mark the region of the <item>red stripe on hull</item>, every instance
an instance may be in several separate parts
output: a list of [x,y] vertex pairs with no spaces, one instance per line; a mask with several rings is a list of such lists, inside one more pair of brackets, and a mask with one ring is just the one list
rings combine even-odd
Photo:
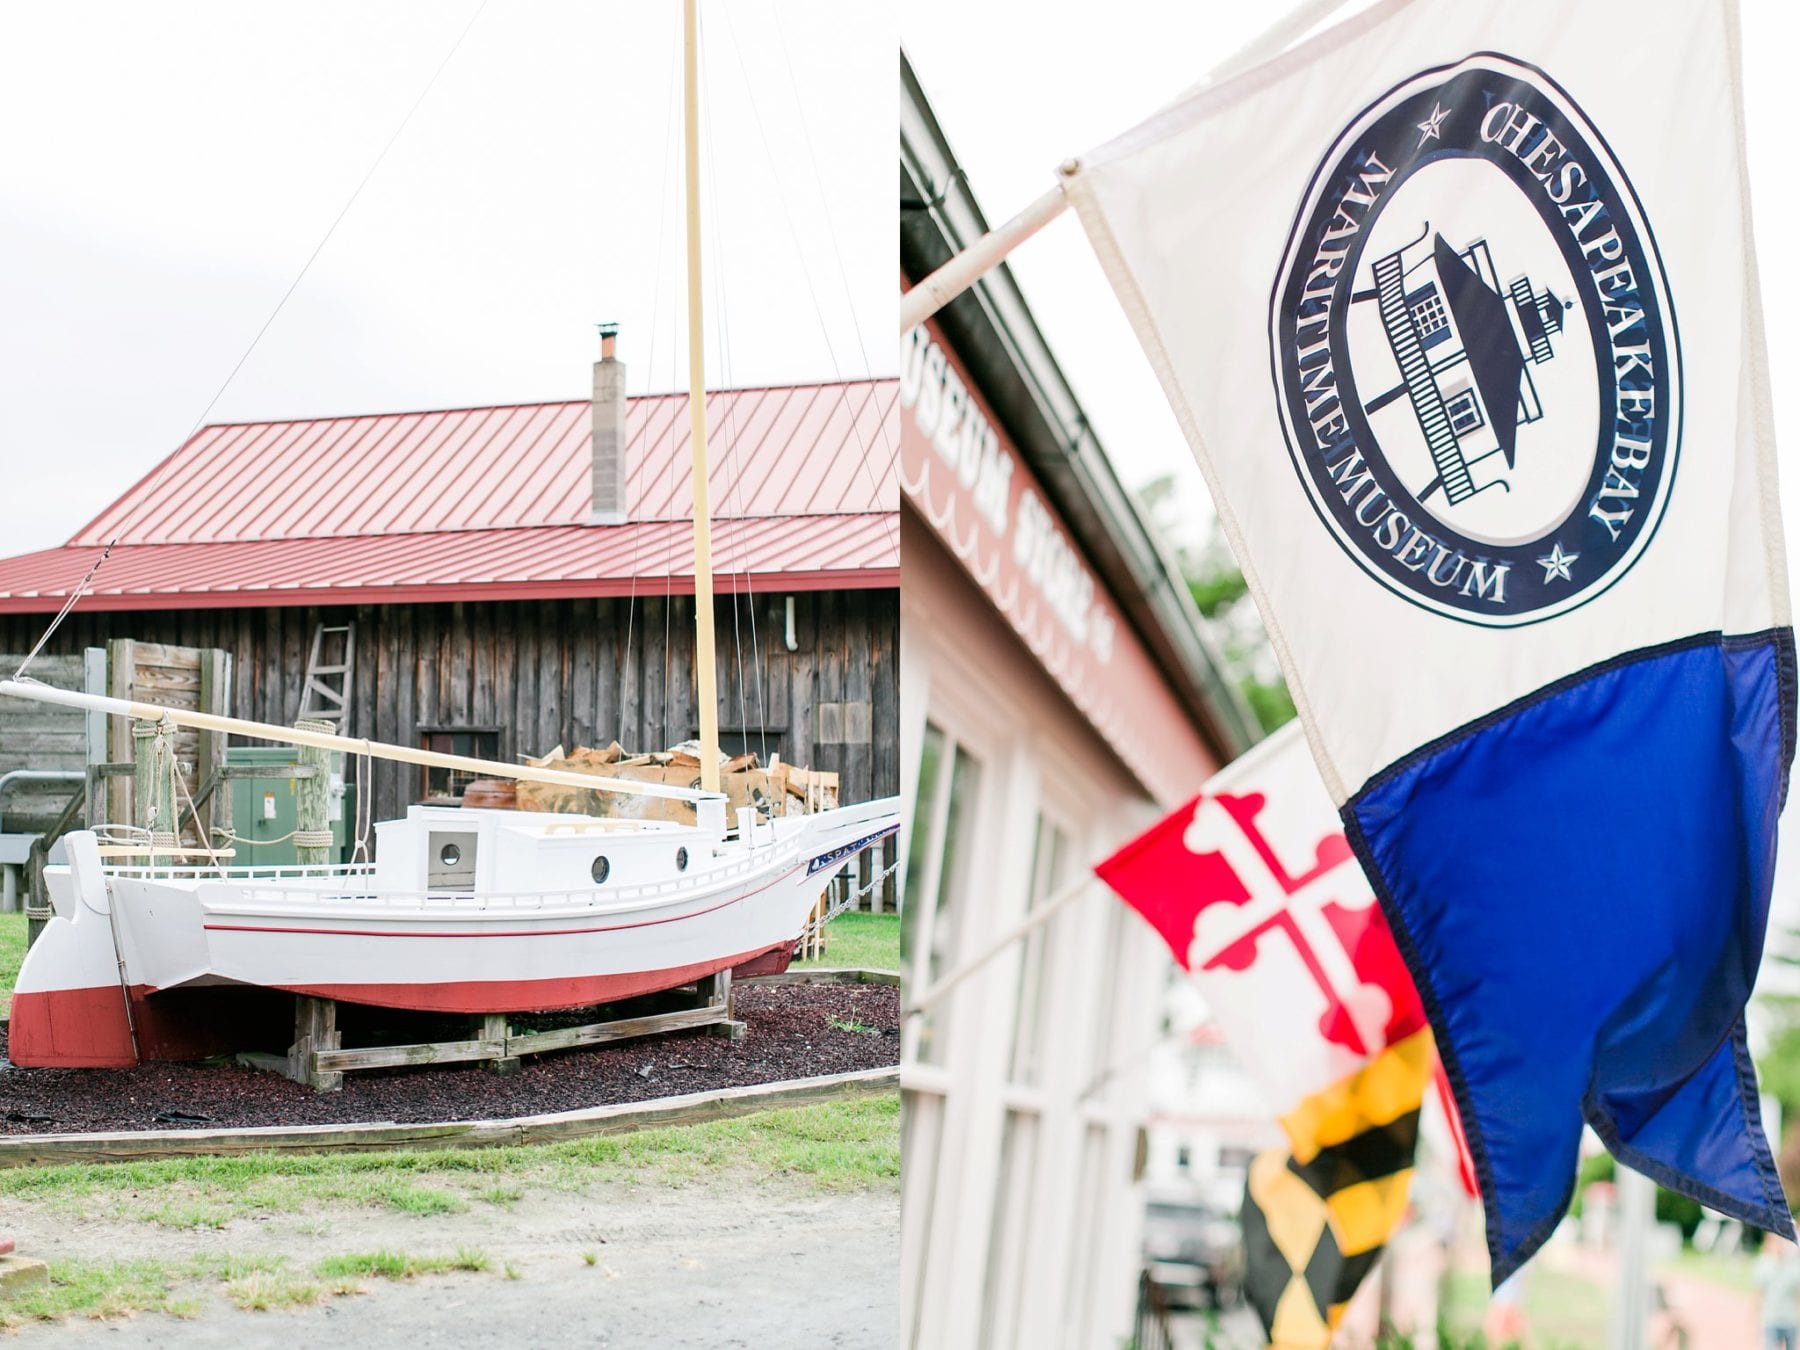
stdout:
[[380,1007],[427,1012],[476,1013],[548,1011],[612,1003],[689,984],[722,970],[756,963],[779,948],[758,950],[661,970],[549,979],[365,984],[285,984],[277,986],[297,994]]
[[472,931],[364,929],[279,926],[263,924],[206,923],[202,926],[208,931],[386,938],[480,939],[499,938],[545,938],[618,931],[682,922],[710,914],[753,897],[794,876],[800,869],[797,865],[753,890],[734,896],[707,908],[661,918],[622,924],[525,930],[487,929]]

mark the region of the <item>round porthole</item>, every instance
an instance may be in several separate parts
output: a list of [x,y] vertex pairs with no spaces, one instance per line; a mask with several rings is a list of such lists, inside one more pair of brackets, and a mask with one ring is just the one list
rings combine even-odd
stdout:
[[446,843],[440,851],[440,860],[443,866],[452,867],[459,863],[462,856],[460,848],[456,843]]
[[610,873],[610,862],[605,856],[599,856],[594,859],[591,869],[592,880],[597,884],[602,884],[606,882]]
[[682,847],[677,849],[676,858],[676,866],[678,871],[684,871],[688,868],[689,856],[686,847]]

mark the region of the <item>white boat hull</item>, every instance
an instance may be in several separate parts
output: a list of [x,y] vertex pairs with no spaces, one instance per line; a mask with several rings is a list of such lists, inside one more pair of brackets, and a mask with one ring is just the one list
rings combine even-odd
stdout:
[[[477,1014],[585,1007],[675,988],[724,970],[782,969],[825,884],[859,851],[898,830],[892,800],[757,825],[746,839],[716,841],[694,827],[504,812],[415,809],[405,822],[385,822],[375,869],[328,869],[316,874],[103,867],[92,835],[70,835],[70,864],[45,873],[58,911],[27,955],[14,994],[8,1055],[21,1066],[100,1067],[219,1053],[256,1018],[219,1016],[220,993],[273,991],[397,1009]],[[591,881],[604,857],[609,873],[602,885]],[[460,872],[444,871],[452,852]]]

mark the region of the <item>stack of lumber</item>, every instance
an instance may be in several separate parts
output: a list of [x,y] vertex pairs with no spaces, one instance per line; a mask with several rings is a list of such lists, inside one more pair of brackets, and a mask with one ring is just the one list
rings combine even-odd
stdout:
[[[754,807],[761,819],[829,809],[838,805],[838,774],[790,766],[775,755],[765,769],[754,753],[721,760],[721,786],[728,799],[728,817],[734,819],[738,808]],[[603,749],[580,747],[565,753],[560,745],[543,758],[527,758],[532,766],[695,789],[700,787],[701,761],[692,742],[658,753],[627,755],[616,741]],[[619,818],[668,820],[690,824],[696,819],[691,803],[521,781],[517,784],[515,802],[518,809]]]

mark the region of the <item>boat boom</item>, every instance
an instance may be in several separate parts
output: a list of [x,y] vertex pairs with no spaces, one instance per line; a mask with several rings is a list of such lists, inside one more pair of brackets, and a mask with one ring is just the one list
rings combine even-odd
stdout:
[[448,754],[346,736],[56,688],[28,680],[0,680],[0,695],[151,721],[165,721],[176,725],[281,743],[325,749],[424,766],[459,770],[484,776],[698,803],[710,800],[724,801],[724,795],[665,785]]

